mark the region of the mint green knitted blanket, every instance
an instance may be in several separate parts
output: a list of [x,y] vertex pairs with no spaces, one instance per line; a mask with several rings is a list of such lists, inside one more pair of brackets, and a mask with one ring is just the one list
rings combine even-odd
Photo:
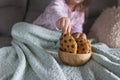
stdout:
[[13,45],[12,46],[0,48],[0,80],[120,80],[120,51],[119,47],[118,49],[109,48],[106,44],[102,43],[92,43],[92,47],[93,53],[92,57],[87,64],[78,67],[74,67],[66,65],[63,64],[60,60],[58,56],[59,38],[61,34],[60,32],[53,31],[39,26],[27,23],[22,22],[18,23],[13,26],[11,34],[13,39],[11,43]]

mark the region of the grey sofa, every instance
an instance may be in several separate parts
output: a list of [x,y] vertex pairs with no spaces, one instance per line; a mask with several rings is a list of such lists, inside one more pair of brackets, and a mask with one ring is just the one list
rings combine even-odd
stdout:
[[[10,34],[11,30],[11,29],[14,24],[18,22],[27,22],[32,23],[32,21],[36,19],[40,14],[41,13],[43,12],[45,8],[49,3],[52,0],[0,0],[0,47],[10,46],[11,44],[10,45],[12,38]],[[87,16],[86,21],[84,25],[84,32],[87,33],[88,33],[90,28],[94,22],[97,17],[99,16],[103,9],[107,8],[108,7],[117,6],[118,4],[118,0],[92,0],[90,7],[87,13]]]

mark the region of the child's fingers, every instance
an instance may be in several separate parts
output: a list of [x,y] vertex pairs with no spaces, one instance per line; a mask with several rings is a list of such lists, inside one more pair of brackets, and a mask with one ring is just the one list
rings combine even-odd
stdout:
[[71,20],[67,19],[66,18],[64,27],[68,27],[70,25],[70,21]]
[[77,34],[76,32],[75,37],[77,40],[80,36],[80,34],[78,33]]
[[67,27],[65,27],[66,24],[64,19],[60,21],[60,26],[64,34],[66,34],[67,30]]
[[87,38],[86,34],[82,33],[81,32],[80,37],[81,37],[85,39]]
[[80,36],[80,34],[78,34],[77,33],[76,38],[79,38]]
[[64,33],[66,34],[66,33],[71,31],[70,21],[71,20],[67,19],[65,21],[65,27],[64,25],[65,31]]
[[57,28],[61,30],[62,29],[61,24],[59,19],[56,23]]
[[63,29],[65,25],[65,19],[62,19],[60,22],[61,25],[60,25]]
[[65,35],[66,33],[71,31],[70,23],[70,19],[68,18],[61,18],[61,19],[57,21],[57,24],[58,28],[62,30]]
[[68,31],[70,34],[71,30],[71,26],[68,27]]
[[64,27],[64,31],[63,29],[64,33],[65,34],[66,34],[68,30],[68,26]]

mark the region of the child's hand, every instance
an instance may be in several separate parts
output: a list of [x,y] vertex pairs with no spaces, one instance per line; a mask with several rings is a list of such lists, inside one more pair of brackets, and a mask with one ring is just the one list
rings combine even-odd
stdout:
[[72,36],[76,39],[80,38],[81,37],[85,39],[87,38],[86,35],[87,34],[77,32],[75,33],[73,33]]
[[63,33],[65,33],[66,35],[66,33],[71,31],[70,19],[66,17],[63,17],[59,19],[56,21],[57,28],[63,31]]

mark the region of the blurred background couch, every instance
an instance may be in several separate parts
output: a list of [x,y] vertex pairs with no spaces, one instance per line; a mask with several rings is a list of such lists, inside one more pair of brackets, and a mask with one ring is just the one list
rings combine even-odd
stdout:
[[[12,38],[10,34],[12,26],[16,23],[19,22],[27,22],[31,23],[43,12],[45,8],[52,0],[0,0],[0,47],[10,46],[11,44],[11,42]],[[118,0],[92,0],[91,4],[89,8],[89,10],[88,10],[86,15],[87,15],[85,24],[84,25],[84,32],[87,33],[88,33],[90,28],[96,19],[100,14],[103,10],[109,7],[118,6]]]

